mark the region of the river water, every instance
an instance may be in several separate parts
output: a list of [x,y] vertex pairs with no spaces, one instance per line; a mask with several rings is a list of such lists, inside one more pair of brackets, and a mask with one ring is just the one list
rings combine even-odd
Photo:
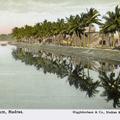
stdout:
[[119,75],[120,67],[118,62],[108,62],[100,60],[101,61],[97,61],[93,59],[81,57],[77,57],[77,56],[73,58],[69,56],[57,55],[44,51],[40,51],[37,53],[33,53],[26,49],[18,48],[14,46],[6,45],[8,46],[0,46],[0,108],[29,109],[58,109],[107,109],[118,108],[119,110],[120,105],[119,101],[120,95],[120,79]]

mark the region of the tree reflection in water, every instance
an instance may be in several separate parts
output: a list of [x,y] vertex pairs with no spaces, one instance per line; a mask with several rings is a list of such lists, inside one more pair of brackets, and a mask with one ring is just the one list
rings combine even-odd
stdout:
[[120,100],[119,102],[120,96],[120,75],[119,73],[117,77],[115,77],[115,73],[111,72],[110,74],[104,73],[106,72],[101,72],[99,77],[101,81],[101,84],[104,89],[104,91],[102,95],[103,96],[107,96],[107,100],[106,98],[107,101],[113,100],[113,106],[114,108],[119,107],[120,107]]
[[[86,62],[84,65],[80,62],[76,64],[73,64],[71,59],[72,59],[71,57],[59,56],[54,55],[54,54],[41,51],[38,51],[40,52],[36,54],[29,51],[30,50],[25,50],[21,48],[20,48],[13,50],[12,54],[13,56],[16,60],[20,60],[26,64],[27,65],[34,65],[37,69],[38,70],[43,70],[44,73],[51,73],[55,74],[59,77],[61,78],[68,77],[68,81],[70,86],[73,86],[81,91],[86,92],[86,94],[88,97],[92,97],[96,95],[99,92],[97,88],[100,87],[101,87],[105,90],[104,91],[101,96],[106,97],[107,97],[107,101],[113,100],[113,108],[120,107],[120,101],[119,103],[120,95],[120,75],[119,73],[116,78],[115,73],[115,72],[112,71],[110,74],[108,71],[103,71],[103,66],[102,62],[100,65],[101,65],[99,69],[98,67],[98,71],[100,71],[100,68],[102,68],[100,73],[99,74],[99,80],[95,80],[89,75],[93,75],[89,72],[92,68],[91,64],[90,63],[91,61]],[[110,68],[110,65],[109,66]]]
[[69,75],[68,80],[70,85],[74,85],[76,89],[79,89],[83,91],[86,91],[86,94],[90,97],[92,97],[98,92],[97,87],[98,87],[100,82],[99,81],[93,82],[93,79],[89,77],[91,76],[89,76],[85,75],[84,68],[81,64],[77,65],[76,66],[72,73]]

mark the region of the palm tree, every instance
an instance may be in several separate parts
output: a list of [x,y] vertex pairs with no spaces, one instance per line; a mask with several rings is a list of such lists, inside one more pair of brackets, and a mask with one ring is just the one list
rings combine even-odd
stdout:
[[[59,45],[61,40],[62,39],[63,39],[63,35],[64,31],[65,22],[64,19],[57,19],[56,26],[57,35],[59,35],[59,39],[58,37],[59,41]],[[62,37],[62,38],[61,38],[61,37]]]
[[21,42],[23,37],[24,37],[24,27],[18,28],[19,27],[15,27],[12,31],[13,38],[14,37],[15,37],[17,41],[17,42]]
[[81,14],[83,21],[84,28],[85,27],[89,27],[89,31],[88,40],[88,46],[89,48],[90,40],[90,34],[91,26],[93,23],[96,24],[101,25],[100,19],[97,17],[101,15],[99,13],[96,9],[92,8],[89,8],[91,9],[87,10],[87,13],[83,13]]
[[105,34],[112,34],[113,47],[114,47],[114,43],[115,43],[114,39],[114,35],[117,31],[118,32],[120,37],[120,9],[117,5],[115,8],[115,9],[114,13],[113,11],[108,11],[106,15],[107,16],[102,17],[105,19],[105,23],[101,25],[101,32]]
[[41,29],[40,23],[36,23],[38,24],[35,24],[33,28],[35,29],[33,29],[33,33],[34,39],[35,39],[40,43],[42,41],[40,36],[42,36],[38,33],[40,33],[40,29]]
[[[81,23],[82,23],[82,20],[80,16],[79,15],[73,16],[72,15],[68,18],[65,19],[67,19],[68,27],[68,33],[71,37],[73,34],[76,34],[80,39],[81,37],[84,33],[85,29]],[[76,45],[77,45],[77,44],[76,43]]]

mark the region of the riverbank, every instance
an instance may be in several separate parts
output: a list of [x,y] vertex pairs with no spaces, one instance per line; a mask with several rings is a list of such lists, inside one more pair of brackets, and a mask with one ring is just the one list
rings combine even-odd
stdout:
[[14,45],[19,44],[13,41],[1,40],[0,41],[0,45],[6,45],[11,44],[9,45]]
[[7,41],[0,41],[0,45],[5,46],[10,42]]
[[74,47],[62,46],[52,45],[48,45],[32,44],[16,44],[16,46],[21,47],[27,48],[31,51],[35,52],[35,53],[41,50],[54,53],[56,54],[70,56],[77,57],[75,56],[79,57],[83,56],[87,57],[91,57],[98,60],[100,59],[103,60],[109,60],[113,61],[120,62],[120,51],[116,50],[106,49],[90,48],[82,48]]

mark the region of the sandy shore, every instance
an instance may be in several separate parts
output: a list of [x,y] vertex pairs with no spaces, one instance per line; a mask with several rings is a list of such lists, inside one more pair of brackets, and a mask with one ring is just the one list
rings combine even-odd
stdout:
[[4,45],[2,44],[6,45],[10,42],[7,41],[0,41],[0,45]]
[[8,41],[0,41],[0,44],[8,44]]
[[14,45],[18,44],[14,41],[0,41],[0,45],[3,46],[1,45],[5,46],[9,44],[10,45]]

